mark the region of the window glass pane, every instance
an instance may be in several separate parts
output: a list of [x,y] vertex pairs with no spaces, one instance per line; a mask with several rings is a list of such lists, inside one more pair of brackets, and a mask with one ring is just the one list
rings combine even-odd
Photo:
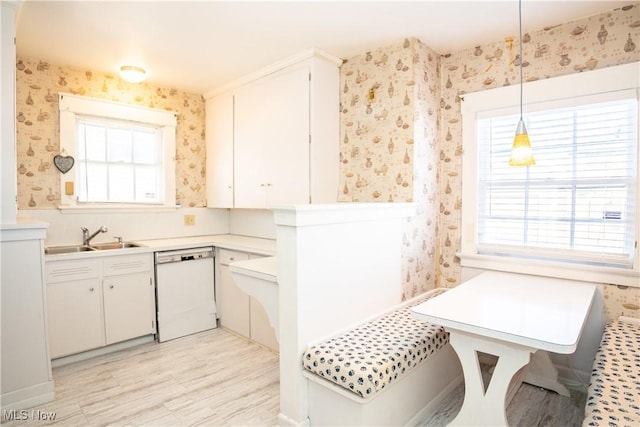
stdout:
[[109,165],[109,201],[131,202],[134,201],[133,175],[134,169],[131,165]]
[[157,201],[157,194],[156,192],[158,187],[157,182],[157,173],[155,167],[136,167],[135,171],[136,191],[136,200],[143,202],[150,202]]
[[140,164],[155,164],[158,156],[158,139],[155,131],[135,131],[133,134],[133,144],[134,149],[133,154],[133,162]]
[[96,202],[108,200],[108,191],[107,168],[105,164],[88,163],[86,166],[86,177],[87,201]]
[[84,133],[84,144],[80,152],[81,158],[85,158],[85,154],[87,160],[104,161],[106,157],[106,129],[102,126],[97,126],[89,124],[85,124],[83,127]]
[[107,158],[109,162],[132,162],[132,136],[130,130],[114,128],[110,128],[107,133]]

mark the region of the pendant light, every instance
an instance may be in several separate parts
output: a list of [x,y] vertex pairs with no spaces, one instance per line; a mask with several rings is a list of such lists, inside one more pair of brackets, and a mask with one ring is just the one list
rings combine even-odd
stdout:
[[519,0],[519,34],[520,54],[519,58],[520,76],[520,118],[517,127],[515,136],[512,147],[511,155],[509,161],[509,166],[530,166],[535,165],[535,161],[530,143],[529,138],[523,118],[523,48],[522,25],[522,0]]

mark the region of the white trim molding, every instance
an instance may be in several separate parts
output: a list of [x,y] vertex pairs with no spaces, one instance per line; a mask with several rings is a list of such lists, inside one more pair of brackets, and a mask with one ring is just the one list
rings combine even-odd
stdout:
[[[142,123],[159,127],[162,135],[164,172],[163,179],[163,205],[158,204],[146,206],[142,204],[136,205],[139,209],[156,209],[160,206],[167,207],[175,207],[176,180],[175,173],[176,151],[176,134],[177,114],[174,112],[86,97],[65,93],[59,93],[60,126],[60,153],[76,157],[76,137],[78,116],[89,116]],[[77,189],[75,170],[66,175],[61,175],[60,184],[60,190],[61,200],[59,208],[85,208],[85,205],[79,205],[76,200],[76,193],[66,195],[66,186],[68,182]],[[96,204],[86,205],[86,209],[96,209]],[[126,208],[131,206],[122,205]]]

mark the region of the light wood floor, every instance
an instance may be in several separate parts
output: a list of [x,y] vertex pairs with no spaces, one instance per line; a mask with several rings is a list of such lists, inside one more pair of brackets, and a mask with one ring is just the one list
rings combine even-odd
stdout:
[[[60,367],[54,368],[56,401],[32,409],[57,415],[52,423],[32,419],[33,412],[28,410],[29,419],[24,421],[2,421],[3,426],[38,426],[49,425],[74,426],[276,426],[279,409],[279,381],[278,354],[221,329],[215,329],[164,343],[152,343]],[[579,426],[582,421],[585,395],[576,392],[571,399],[524,384],[517,393],[507,411],[508,422],[514,426],[537,426],[562,427]],[[453,419],[462,402],[464,389],[462,385],[448,396],[435,414],[421,421],[419,426],[443,426]]]

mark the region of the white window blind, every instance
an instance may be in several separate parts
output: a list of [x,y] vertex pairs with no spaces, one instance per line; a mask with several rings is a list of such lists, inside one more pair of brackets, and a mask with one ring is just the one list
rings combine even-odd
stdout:
[[146,126],[124,121],[84,118],[77,120],[77,145],[78,165],[77,174],[79,202],[104,203],[140,203],[157,204],[163,202],[162,175],[163,171],[162,136],[160,129],[156,126]]
[[532,167],[509,167],[508,161],[516,123],[519,117],[515,115],[481,118],[477,121],[478,143],[478,174],[477,245],[478,253],[573,262],[631,268],[635,252],[637,184],[638,108],[637,96],[612,101],[581,104],[561,108],[543,109],[524,115],[537,164]]

